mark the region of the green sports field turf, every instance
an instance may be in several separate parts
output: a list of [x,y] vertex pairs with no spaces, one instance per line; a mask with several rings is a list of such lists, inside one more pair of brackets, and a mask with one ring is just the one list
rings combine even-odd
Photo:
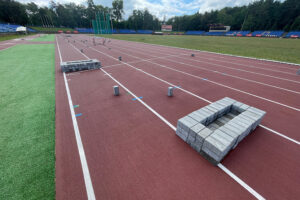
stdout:
[[55,49],[54,44],[37,44],[35,45],[17,45],[6,50],[0,51],[0,58],[1,62],[0,69],[0,157],[0,199],[6,200],[39,199],[55,199],[55,76],[54,72],[55,60]]
[[18,35],[12,34],[14,35],[0,35],[0,41],[11,40],[11,39],[20,38],[27,36],[29,35]]
[[298,39],[263,38],[234,37],[225,37],[203,36],[190,36],[182,35],[178,36],[166,35],[162,36],[156,35],[122,35],[101,35],[107,37],[124,40],[134,41],[178,47],[202,50],[221,53],[231,54],[250,57],[261,58],[283,61],[296,63],[300,63],[300,40]]
[[55,35],[53,34],[45,34],[41,35],[42,36],[36,38],[30,41],[37,42],[51,42],[53,41],[54,43],[55,39]]
[[29,27],[31,28],[38,31],[51,32],[58,32],[59,30],[64,31],[74,31],[74,29],[68,28],[60,28],[52,27],[54,28],[48,27]]

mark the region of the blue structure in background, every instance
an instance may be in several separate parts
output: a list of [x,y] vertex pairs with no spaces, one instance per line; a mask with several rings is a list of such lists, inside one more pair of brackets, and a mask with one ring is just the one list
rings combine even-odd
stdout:
[[154,32],[151,30],[137,30],[137,34],[151,34]]
[[245,36],[251,32],[249,31],[228,31],[228,33],[227,31],[225,35],[228,36]]
[[185,35],[202,35],[206,32],[204,31],[187,31],[186,30]]
[[293,31],[289,32],[285,37],[288,38],[292,38],[292,37],[296,38],[296,37],[300,38],[300,31]]
[[225,34],[225,32],[206,32],[205,35],[210,36],[224,36]]

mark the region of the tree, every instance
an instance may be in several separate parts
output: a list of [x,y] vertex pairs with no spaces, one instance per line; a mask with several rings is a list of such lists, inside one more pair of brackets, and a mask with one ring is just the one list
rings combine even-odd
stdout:
[[122,18],[122,14],[124,14],[123,7],[123,0],[114,0],[112,3],[112,5],[113,9],[112,7],[113,12],[112,10],[115,20],[116,18],[117,23],[118,21],[119,23]]

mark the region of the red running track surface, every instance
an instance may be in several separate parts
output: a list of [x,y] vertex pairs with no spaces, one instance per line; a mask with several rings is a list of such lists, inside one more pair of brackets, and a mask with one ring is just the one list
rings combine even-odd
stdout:
[[[222,164],[264,198],[271,199],[298,199],[300,194],[300,157],[298,124],[300,117],[299,110],[300,94],[295,93],[239,79],[232,78],[186,65],[187,64],[215,70],[212,66],[193,61],[206,59],[213,64],[216,59],[244,64],[243,66],[221,63],[236,69],[245,69],[252,72],[269,74],[270,70],[275,69],[274,76],[289,80],[281,80],[270,77],[256,77],[243,71],[223,69],[226,73],[256,81],[271,84],[298,92],[297,86],[300,82],[300,78],[292,74],[296,67],[292,65],[246,59],[208,53],[125,41],[113,40],[105,46],[101,45],[93,46],[91,36],[78,35],[70,37],[77,42],[69,43],[58,35],[57,40],[63,61],[78,60],[95,58],[101,61],[105,71],[138,96],[143,96],[142,100],[174,126],[179,118],[209,103],[179,89],[175,89],[173,98],[167,97],[168,82],[178,86],[209,101],[214,101],[227,96],[268,112],[261,124],[288,137],[293,141],[277,135],[263,127],[259,127],[239,144],[239,146],[227,155]],[[118,84],[101,70],[67,73],[67,80],[74,105],[79,105],[75,110],[75,114],[82,113],[77,119],[96,199],[251,199],[256,198],[218,167],[213,166],[175,135],[174,130],[167,125],[138,101],[121,87],[119,97],[113,96],[113,86]],[[56,199],[87,199],[87,195],[77,146],[62,72],[59,67],[59,55],[57,50],[56,58]],[[240,90],[235,90],[198,78],[203,76],[209,80]],[[88,47],[80,41],[88,39]],[[196,53],[196,58],[189,57],[190,53]],[[274,101],[291,107],[286,107],[272,102]],[[257,96],[248,95],[239,91],[244,91]],[[164,57],[181,63],[167,61]],[[123,62],[116,60],[121,55]],[[84,55],[78,51],[83,48]],[[258,68],[247,67],[247,64]],[[130,66],[123,63],[131,62]]]

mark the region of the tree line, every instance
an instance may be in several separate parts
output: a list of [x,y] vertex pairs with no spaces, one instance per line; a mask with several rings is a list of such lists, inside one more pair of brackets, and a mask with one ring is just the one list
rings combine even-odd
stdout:
[[33,2],[25,4],[12,0],[0,0],[0,22],[33,26],[58,27],[68,27],[72,28],[79,27],[83,27],[87,28],[91,27],[91,20],[95,18],[95,13],[100,12],[111,13],[112,19],[113,27],[117,29],[130,29],[159,30],[162,24],[166,24],[173,25],[173,31],[201,30],[208,30],[210,25],[218,23],[231,26],[231,30],[283,30],[287,31],[294,30],[300,30],[300,0],[287,0],[283,2],[275,0],[258,0],[245,6],[227,7],[220,10],[213,10],[209,12],[191,14],[193,15],[175,16],[167,20],[160,20],[146,9],[144,10],[134,10],[127,20],[123,19],[124,12],[123,9],[123,0],[113,0],[111,8],[100,5],[96,5],[92,0],[87,0],[85,5],[77,5],[73,3],[62,4],[51,1],[48,7],[39,7]]
[[192,15],[178,16],[170,18],[166,23],[173,25],[173,30],[181,31],[192,30],[209,30],[210,24],[220,23],[221,24],[231,26],[231,30],[282,30],[288,31],[293,30],[300,30],[300,0],[287,0],[283,2],[278,1],[274,0],[260,0],[252,3],[246,6],[232,7],[226,7],[220,10],[214,10],[210,12],[206,12],[203,14],[196,13]]

